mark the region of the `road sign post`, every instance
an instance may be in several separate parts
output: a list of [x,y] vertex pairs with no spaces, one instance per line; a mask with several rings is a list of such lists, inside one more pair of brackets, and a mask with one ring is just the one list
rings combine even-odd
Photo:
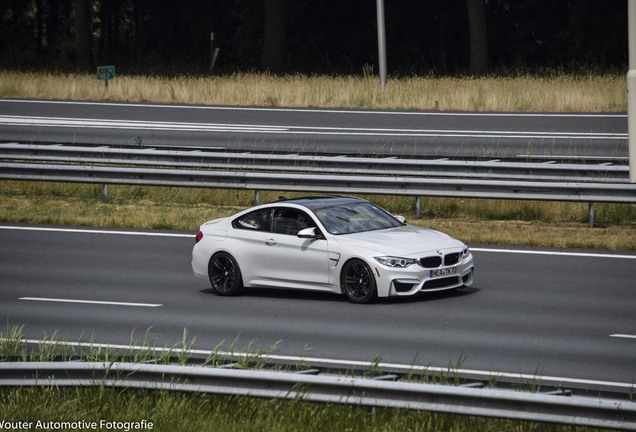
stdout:
[[108,90],[109,80],[114,79],[115,77],[115,66],[111,65],[107,66],[97,66],[97,79],[104,80],[105,90]]

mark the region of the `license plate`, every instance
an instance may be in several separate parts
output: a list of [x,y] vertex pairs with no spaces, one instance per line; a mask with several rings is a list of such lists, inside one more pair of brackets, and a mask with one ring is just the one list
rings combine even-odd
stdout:
[[451,267],[449,268],[443,268],[431,270],[429,274],[430,278],[434,278],[448,276],[457,274],[457,267]]

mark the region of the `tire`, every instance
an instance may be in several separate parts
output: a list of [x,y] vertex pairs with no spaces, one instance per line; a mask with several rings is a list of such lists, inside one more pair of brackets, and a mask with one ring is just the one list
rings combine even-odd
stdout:
[[369,303],[377,299],[377,289],[375,279],[371,269],[364,261],[358,259],[354,259],[345,263],[341,272],[341,289],[349,301],[353,303],[360,304]]
[[208,268],[208,274],[212,287],[217,294],[223,296],[235,296],[241,294],[243,290],[243,285],[241,272],[237,262],[232,255],[225,252],[217,252],[210,260]]

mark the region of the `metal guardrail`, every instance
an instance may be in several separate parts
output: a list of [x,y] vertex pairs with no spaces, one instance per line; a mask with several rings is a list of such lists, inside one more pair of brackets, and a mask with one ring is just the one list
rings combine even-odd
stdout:
[[636,184],[629,183],[628,166],[606,164],[596,165],[483,161],[464,161],[282,155],[196,151],[43,145],[1,144],[0,152],[0,179],[164,186],[238,189],[361,194],[388,194],[417,197],[415,217],[419,217],[420,196],[588,202],[590,206],[589,214],[590,226],[594,223],[594,203],[636,203]]
[[513,179],[540,181],[577,182],[629,182],[629,167],[608,162],[599,164],[559,163],[557,159],[540,162],[510,162],[497,160],[479,161],[469,161],[441,159],[373,158],[367,157],[264,154],[190,150],[172,150],[55,145],[20,144],[0,144],[0,160],[17,160],[33,162],[48,162],[148,166],[162,166],[201,169],[216,169],[242,171],[258,171],[302,173],[373,175],[428,177],[447,177],[502,179],[508,180]]
[[457,179],[347,175],[326,175],[259,172],[248,172],[145,168],[131,167],[58,164],[6,163],[0,163],[0,179],[117,184],[262,190],[352,193],[447,197],[593,202],[636,203],[636,184],[623,183],[559,182],[510,181],[501,180]]
[[79,362],[0,362],[0,386],[110,386],[124,388],[202,392],[225,395],[286,399],[300,399],[305,401],[407,409],[564,424],[623,430],[636,430],[636,402],[588,397],[530,393],[497,389],[449,386],[357,377],[313,375],[301,373],[215,368],[200,366],[182,366],[127,363]]

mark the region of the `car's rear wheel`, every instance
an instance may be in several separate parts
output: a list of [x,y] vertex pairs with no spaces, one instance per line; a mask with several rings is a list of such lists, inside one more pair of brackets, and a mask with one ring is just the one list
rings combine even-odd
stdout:
[[348,300],[353,303],[368,303],[377,299],[377,291],[376,282],[371,269],[364,261],[358,259],[354,259],[347,262],[344,266],[341,273],[341,287]]
[[212,287],[217,294],[224,296],[234,296],[240,294],[243,289],[242,277],[240,269],[236,261],[233,256],[225,252],[217,252],[210,260],[208,268],[208,274]]

